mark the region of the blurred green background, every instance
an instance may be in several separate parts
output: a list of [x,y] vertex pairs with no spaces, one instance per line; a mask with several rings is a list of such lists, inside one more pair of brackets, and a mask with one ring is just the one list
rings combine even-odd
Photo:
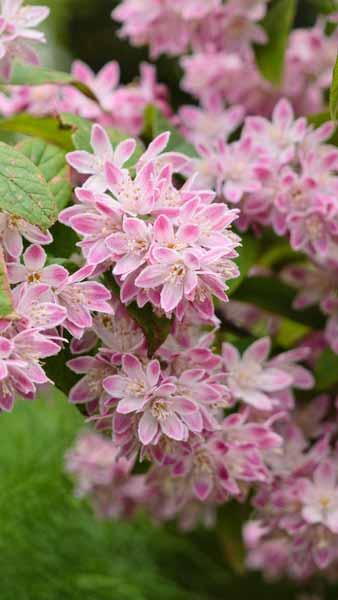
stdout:
[[[302,593],[320,592],[324,598],[338,599],[337,589],[323,589],[320,581],[312,582],[306,591],[286,582],[274,585],[264,583],[258,574],[243,575],[231,566],[237,564],[238,548],[229,535],[229,524],[220,526],[217,532],[198,531],[191,534],[180,534],[173,525],[157,528],[141,516],[131,523],[103,522],[96,520],[87,504],[73,498],[71,484],[63,472],[63,455],[83,426],[83,419],[74,407],[69,406],[62,395],[56,393],[51,397],[44,397],[33,403],[18,401],[12,414],[0,417],[1,454],[0,471],[0,600],[182,600],[255,599],[311,600]],[[114,3],[110,0],[52,0],[44,2],[53,9],[47,28],[48,44],[43,53],[43,63],[60,68],[68,68],[74,56],[79,57],[96,69],[113,58],[119,61],[124,82],[137,75],[139,62],[147,57],[146,51],[131,49],[114,34],[114,27],[109,15]],[[160,80],[178,82],[179,72],[176,61],[161,59],[158,64]],[[314,22],[309,3],[301,3],[302,9],[298,16],[298,23]],[[176,103],[182,99],[175,84],[172,95]]]

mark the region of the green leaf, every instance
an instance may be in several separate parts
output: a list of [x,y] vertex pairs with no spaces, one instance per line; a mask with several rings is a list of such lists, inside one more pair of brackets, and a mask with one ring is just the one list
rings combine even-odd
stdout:
[[337,117],[338,103],[338,56],[333,70],[333,75],[331,87],[330,92],[330,112],[332,120],[336,121]]
[[186,141],[182,134],[165,118],[158,108],[150,104],[145,111],[145,123],[144,128],[146,135],[152,139],[165,131],[170,131],[171,135],[166,151],[173,151],[185,154],[190,157],[197,157],[199,156],[193,145]]
[[[136,302],[133,302],[125,307],[131,318],[140,326],[146,338],[148,346],[148,354],[151,358],[156,351],[164,342],[170,333],[171,327],[171,321],[165,317],[160,317],[155,314],[150,304],[148,303],[141,309],[137,306]],[[105,283],[115,296],[120,297],[120,288],[111,274],[107,272],[105,275]]]
[[58,212],[57,203],[49,188],[47,183],[41,172],[32,161],[23,154],[12,147],[0,142],[0,209],[18,217],[22,217],[29,222],[42,228],[47,229],[56,221]]
[[0,317],[3,318],[13,316],[14,311],[13,306],[12,300],[12,296],[8,279],[7,270],[2,248],[0,246]]
[[58,119],[50,117],[36,117],[25,113],[21,113],[12,118],[4,119],[0,119],[0,130],[18,133],[34,137],[38,137],[46,141],[69,151],[73,149],[73,145],[71,135],[69,128],[65,128]]
[[[89,152],[93,152],[90,142],[91,131],[93,123],[90,121],[71,113],[61,113],[60,118],[63,125],[71,130],[71,137],[74,145],[77,150],[84,150]],[[113,147],[122,141],[130,137],[116,129],[107,127],[105,129],[109,136]],[[132,168],[137,162],[144,151],[144,147],[140,140],[136,140],[137,144],[135,151],[131,158],[125,163],[126,168]]]
[[321,329],[325,323],[325,317],[315,308],[309,308],[298,311],[293,309],[292,306],[296,293],[291,287],[274,277],[268,277],[258,276],[256,277],[248,277],[234,293],[232,299],[250,303],[258,306],[264,310],[310,327],[313,329]]
[[315,375],[316,383],[316,390],[320,392],[328,390],[334,386],[338,385],[338,355],[334,353],[331,349],[327,348],[321,353],[316,363],[314,371]]
[[261,23],[266,32],[269,41],[265,44],[255,46],[256,62],[263,76],[275,85],[279,85],[283,79],[285,53],[288,41],[288,36],[294,20],[296,7],[296,0],[277,0],[272,5],[266,16]]
[[96,101],[96,97],[90,88],[83,83],[74,79],[72,75],[60,71],[52,70],[41,67],[35,66],[15,60],[12,69],[10,80],[6,85],[39,85],[50,84],[71,85],[77,89],[86,96],[95,101]]
[[309,0],[310,4],[312,4],[317,10],[320,14],[329,14],[334,12],[337,11],[337,2],[334,0]]
[[70,169],[66,162],[66,152],[56,146],[46,143],[40,139],[27,139],[17,145],[17,148],[39,168],[47,182],[50,190],[55,198],[59,211],[63,209],[72,199],[72,190],[70,178]]
[[249,234],[243,234],[241,237],[242,242],[242,246],[238,249],[239,255],[235,261],[239,267],[240,273],[239,277],[228,282],[229,288],[227,292],[229,295],[233,294],[236,289],[240,286],[248,273],[250,269],[256,262],[259,254],[260,245],[258,239]]

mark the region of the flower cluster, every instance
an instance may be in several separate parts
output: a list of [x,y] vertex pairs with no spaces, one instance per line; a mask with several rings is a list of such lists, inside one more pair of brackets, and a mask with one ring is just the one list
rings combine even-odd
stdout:
[[[338,476],[336,462],[336,449],[330,449],[329,439],[337,428],[331,421],[320,422],[329,406],[329,398],[319,397],[313,401],[312,407],[307,410],[307,420],[312,430],[306,432],[304,427],[305,419],[302,427],[293,423],[284,424],[283,436],[285,441],[282,455],[271,456],[271,465],[274,475],[272,484],[263,485],[253,500],[255,511],[255,519],[248,522],[244,528],[244,537],[248,550],[247,562],[250,568],[260,568],[271,578],[285,574],[298,579],[308,578],[319,570],[334,574],[338,558]],[[308,444],[310,437],[312,445]]]
[[[274,429],[275,422],[293,405],[293,388],[310,389],[313,385],[313,379],[309,371],[295,362],[307,358],[308,352],[305,348],[280,354],[269,360],[270,340],[265,337],[252,344],[241,357],[235,347],[228,343],[224,343],[221,356],[211,350],[217,332],[204,333],[200,330],[188,320],[174,329],[152,360],[148,359],[142,335],[129,318],[129,340],[133,353],[121,353],[121,346],[126,336],[107,335],[107,330],[116,328],[115,319],[108,321],[104,317],[94,324],[95,333],[105,345],[95,357],[87,356],[72,359],[68,364],[73,371],[84,375],[70,392],[70,401],[85,405],[89,420],[95,424],[98,431],[112,431],[113,447],[121,451],[116,455],[133,460],[139,455],[152,463],[142,483],[142,496],[138,501],[158,520],[179,517],[182,527],[192,527],[198,519],[215,517],[215,507],[231,498],[244,499],[253,484],[273,481],[267,458],[270,451],[282,448],[282,438]],[[82,487],[82,463],[71,471]],[[109,480],[107,486],[114,511],[113,483]],[[96,462],[96,444],[87,458]],[[90,490],[96,475],[95,468],[89,483]],[[125,312],[123,328],[128,327],[128,316]],[[98,449],[102,444],[97,437]],[[126,311],[121,305],[118,310]]]
[[120,71],[119,64],[115,61],[108,62],[96,75],[83,61],[77,60],[72,64],[71,73],[75,80],[86,85],[96,99],[95,101],[87,97],[77,89],[69,85],[49,84],[34,86],[25,85],[8,88],[5,93],[0,93],[0,113],[7,117],[23,111],[36,116],[57,115],[63,112],[70,112],[104,125],[117,128],[130,135],[139,135],[143,129],[144,111],[146,107],[151,104],[156,106],[168,116],[172,113],[167,99],[168,93],[166,86],[156,81],[156,71],[154,66],[146,63],[140,63],[140,78],[131,85],[121,85],[120,80]]
[[38,58],[35,52],[30,46],[30,42],[45,42],[44,34],[34,28],[47,18],[49,14],[49,8],[44,6],[22,6],[24,0],[2,0],[0,7],[0,76],[7,81],[10,77],[13,60],[17,58],[34,64],[38,64]]
[[121,35],[128,38],[134,46],[149,44],[151,56],[156,57],[161,54],[182,55],[181,62],[184,72],[181,88],[198,98],[204,110],[213,112],[216,106],[220,120],[225,102],[231,105],[241,104],[248,113],[269,115],[279,97],[288,97],[299,114],[322,111],[325,106],[325,92],[330,85],[332,68],[336,59],[337,36],[335,32],[326,34],[325,19],[321,19],[310,29],[294,29],[289,37],[285,60],[284,77],[282,83],[276,87],[263,78],[256,65],[253,44],[266,44],[267,37],[261,22],[266,13],[268,2],[264,0],[229,0],[223,3],[219,0],[181,2],[148,0],[141,4],[136,0],[124,0],[113,12],[113,18],[122,23]]
[[[164,53],[179,57],[184,73],[181,88],[197,97],[201,105],[180,107],[173,115],[166,86],[157,83],[155,66],[141,63],[139,80],[129,85],[121,84],[119,64],[111,60],[96,74],[80,60],[72,63],[72,77],[91,91],[90,98],[73,85],[10,86],[0,94],[0,113],[7,117],[23,111],[32,115],[54,117],[65,111],[89,120],[83,128],[91,135],[84,145],[68,132],[75,145],[53,182],[62,180],[64,171],[75,188],[73,200],[59,212],[57,223],[46,232],[7,209],[0,214],[0,261],[4,298],[10,293],[12,312],[0,320],[0,411],[10,411],[18,395],[30,400],[55,377],[51,358],[60,352],[74,382],[68,389],[70,403],[78,406],[92,428],[79,437],[66,457],[66,469],[76,482],[76,494],[89,497],[98,515],[116,518],[131,517],[139,507],[158,522],[175,518],[183,529],[216,523],[218,508],[230,500],[245,502],[255,510],[243,528],[248,568],[260,569],[270,578],[286,574],[302,580],[320,571],[331,577],[338,564],[337,378],[332,373],[323,387],[317,361],[324,349],[334,364],[338,350],[338,150],[333,144],[334,124],[326,120],[316,129],[303,115],[323,109],[337,47],[336,15],[290,33],[286,50],[283,82],[277,87],[264,79],[257,66],[252,45],[268,43],[262,20],[272,5],[265,0],[122,0],[112,14],[122,25],[121,34],[137,45],[149,44],[152,59]],[[43,41],[43,35],[34,29],[48,14],[46,7],[22,7],[21,0],[0,0],[0,73],[8,79],[14,58],[36,61],[25,40]],[[173,137],[166,131],[149,140],[149,127],[144,128],[144,110],[151,104],[168,118]],[[76,245],[64,260],[53,255],[53,248],[71,232]],[[266,276],[282,280],[262,299],[254,286]],[[315,309],[297,317],[297,310],[314,305]],[[242,241],[234,228],[244,233]]]
[[112,272],[121,287],[121,297],[123,304],[135,300],[141,308],[148,302],[168,315],[175,314],[181,321],[186,310],[193,305],[194,309],[207,320],[214,317],[213,295],[226,302],[226,281],[238,275],[237,267],[231,260],[237,256],[235,249],[240,239],[228,229],[237,214],[237,210],[229,210],[223,203],[214,203],[214,193],[207,189],[192,189],[193,180],[188,179],[180,189],[174,186],[173,174],[188,162],[186,155],[175,153],[163,153],[169,138],[169,133],[164,133],[155,138],[136,164],[136,178],[132,178],[129,170],[124,166],[134,153],[136,144],[133,139],[124,140],[113,150],[107,133],[98,125],[93,125],[91,143],[94,153],[76,151],[68,154],[68,163],[79,173],[89,176],[82,187],[75,191],[78,203],[62,211],[59,217],[61,222],[73,228],[82,238],[80,245],[88,267],[106,269],[112,264]]

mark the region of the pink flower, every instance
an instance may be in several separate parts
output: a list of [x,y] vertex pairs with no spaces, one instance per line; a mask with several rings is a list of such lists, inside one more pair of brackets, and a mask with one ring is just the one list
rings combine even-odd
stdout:
[[103,262],[112,257],[112,253],[107,243],[109,239],[113,234],[122,230],[122,211],[111,200],[106,194],[94,194],[91,190],[80,188],[76,188],[76,195],[80,203],[64,209],[59,215],[59,221],[71,227],[80,235],[85,239],[77,244],[80,246],[88,264],[94,266]]
[[231,392],[236,399],[241,399],[246,403],[260,410],[271,410],[273,405],[271,393],[279,391],[288,388],[292,383],[292,377],[285,371],[279,368],[269,366],[266,362],[270,349],[270,342],[269,338],[263,338],[252,344],[246,351],[241,358],[237,349],[230,344],[224,343],[222,347],[222,354],[225,368],[227,375],[227,383]]
[[[96,76],[90,67],[80,60],[76,60],[72,65],[71,72],[75,79],[84,83],[93,91],[103,110],[107,111],[111,110],[114,92],[118,85],[120,76],[120,71],[118,63],[116,61],[112,61],[105,64]],[[91,112],[89,108],[89,114],[84,114],[82,115],[91,118],[93,114],[93,109],[91,106]]]
[[113,274],[121,276],[125,276],[139,268],[146,261],[151,242],[152,230],[152,226],[139,219],[124,217],[122,228],[123,232],[112,234],[107,241],[107,245],[111,251],[116,263],[113,269]]
[[67,270],[63,267],[59,265],[51,265],[44,267],[47,256],[44,250],[38,245],[32,245],[27,248],[23,255],[23,265],[18,263],[9,263],[7,267],[10,283],[14,284],[26,281],[28,284],[32,284],[41,282],[46,284],[52,288],[57,288],[65,281],[68,276]]
[[109,398],[103,387],[103,382],[106,377],[115,372],[114,366],[104,356],[98,355],[95,357],[89,356],[85,356],[74,358],[68,361],[67,365],[71,370],[77,374],[85,374],[72,388],[69,395],[69,402],[76,404],[86,404],[96,402],[101,409]]
[[187,298],[192,297],[198,282],[197,273],[200,267],[200,263],[197,253],[192,250],[185,250],[181,252],[161,247],[163,248],[155,248],[152,253],[153,260],[156,261],[153,265],[146,267],[138,277],[135,282],[136,286],[143,288],[156,288],[161,286],[161,306],[164,311],[169,313],[176,308],[183,298]]
[[0,24],[0,70],[5,79],[9,79],[11,71],[11,66],[14,58],[19,57],[34,64],[38,63],[38,58],[36,54],[30,47],[25,40],[36,42],[45,42],[45,37],[43,33],[34,29],[38,25],[49,16],[49,8],[42,6],[22,6],[23,0],[3,0],[1,5]]
[[90,175],[84,185],[84,187],[97,193],[105,192],[109,188],[105,174],[105,165],[109,162],[119,166],[125,162],[134,153],[136,142],[132,139],[121,142],[114,151],[110,140],[105,130],[99,125],[93,125],[91,135],[91,144],[94,154],[81,150],[68,153],[67,158],[68,162],[78,173]]
[[304,138],[306,131],[307,123],[305,118],[294,119],[294,113],[290,102],[285,99],[281,99],[273,109],[271,122],[259,116],[251,117],[247,118],[245,124],[245,133],[249,136],[254,137],[256,142],[258,139],[272,154],[280,164],[288,162],[293,158],[295,152],[296,144],[301,142]]
[[315,471],[313,477],[313,481],[305,480],[301,480],[301,489],[300,496],[302,504],[302,517],[310,524],[321,523],[327,527],[334,533],[338,533],[338,498],[337,471],[333,461],[327,460],[318,466]]
[[51,329],[63,323],[67,314],[64,308],[53,302],[49,286],[41,283],[41,284],[28,285],[26,284],[18,286],[13,290],[13,296],[15,312],[20,316],[23,323],[27,326],[39,330],[46,330]]
[[64,326],[71,332],[74,337],[81,337],[85,329],[92,326],[92,320],[91,311],[103,312],[109,314],[113,313],[113,307],[107,302],[111,299],[111,294],[102,284],[84,280],[91,275],[93,271],[93,267],[87,266],[80,269],[68,277],[56,292],[56,297],[57,301],[67,312],[67,316],[64,322]]
[[198,407],[193,401],[175,396],[175,384],[160,380],[161,372],[159,362],[155,359],[148,364],[145,371],[138,359],[132,355],[128,354],[122,357],[122,365],[125,375],[115,375],[107,378],[104,382],[104,388],[109,395],[119,400],[116,409],[117,413],[128,415],[134,412],[142,414],[138,424],[138,435],[140,442],[144,445],[152,444],[157,442],[158,434],[161,433],[174,440],[184,440],[188,438],[189,429],[200,432],[202,428],[202,420],[190,417],[198,412]]
[[43,232],[36,226],[29,223],[23,219],[14,215],[10,215],[6,213],[0,213],[0,234],[3,245],[5,249],[12,258],[17,259],[21,254],[23,250],[23,246],[22,237],[33,243],[40,244],[49,244],[54,240],[49,232]]

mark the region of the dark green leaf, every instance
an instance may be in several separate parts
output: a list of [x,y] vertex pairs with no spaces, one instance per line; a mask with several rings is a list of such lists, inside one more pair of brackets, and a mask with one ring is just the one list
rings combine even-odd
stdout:
[[242,244],[238,251],[239,255],[235,262],[236,262],[240,270],[240,274],[238,278],[231,280],[228,284],[230,289],[226,292],[230,295],[233,294],[236,289],[240,286],[248,273],[250,269],[256,262],[259,254],[259,249],[260,245],[258,239],[249,234],[245,234],[241,236]]
[[325,323],[325,317],[315,308],[309,308],[299,311],[292,309],[292,304],[295,297],[296,293],[292,288],[274,277],[266,277],[259,276],[255,277],[248,277],[234,293],[232,299],[250,303],[258,306],[267,311],[303,324],[315,329],[321,329]]
[[2,248],[0,246],[0,317],[2,318],[7,317],[11,315],[13,316],[13,311],[12,296],[8,280],[6,265],[3,254]]
[[[69,113],[62,113],[60,117],[63,125],[70,128],[72,132],[72,140],[76,149],[91,152],[93,151],[90,144],[91,131],[93,123],[79,116]],[[105,127],[111,141],[113,147],[130,136],[129,136],[113,128]],[[134,153],[130,159],[124,164],[128,168],[132,168],[137,162],[144,151],[143,144],[137,139],[137,145]]]
[[152,139],[164,131],[170,131],[171,135],[166,151],[173,151],[185,154],[190,157],[199,157],[193,145],[186,141],[182,134],[171,124],[155,106],[151,105],[145,109],[145,124],[144,128],[147,136]]
[[261,23],[266,32],[269,41],[265,44],[255,46],[256,62],[263,76],[275,85],[279,85],[283,79],[285,53],[288,41],[288,36],[294,20],[296,5],[296,0],[277,0],[272,5],[266,16]]
[[51,192],[55,198],[57,203],[58,209],[61,210],[72,200],[72,190],[70,178],[70,170],[66,162],[66,152],[56,146],[47,143],[40,139],[26,139],[16,147],[35,164],[40,169],[48,184]]
[[337,11],[337,2],[334,0],[309,0],[312,5],[317,9],[320,14],[329,14],[334,12]]
[[[150,357],[154,354],[157,349],[162,345],[170,333],[171,325],[171,321],[165,317],[160,317],[155,315],[150,304],[146,304],[141,310],[137,305],[135,301],[125,307],[130,316],[141,328],[146,338],[148,345],[148,353]],[[120,289],[113,277],[110,273],[105,273],[105,281],[107,286],[115,296],[120,297]]]
[[338,56],[333,70],[333,75],[331,87],[330,92],[330,112],[332,120],[336,121],[337,117],[338,105]]
[[322,352],[317,361],[315,367],[316,389],[321,392],[328,390],[334,386],[338,385],[338,355],[334,353],[331,349],[327,348]]
[[56,200],[52,194],[46,181],[41,172],[32,161],[28,159],[25,155],[12,147],[0,142],[0,208],[15,216],[21,217],[33,224],[45,229],[49,228],[57,219],[58,211]]
[[50,84],[71,85],[77,89],[86,96],[93,100],[97,100],[91,89],[83,83],[74,79],[72,75],[60,71],[52,70],[17,61],[14,61],[10,81],[5,83],[11,85],[39,85]]
[[4,119],[0,119],[0,130],[18,133],[34,137],[38,137],[46,141],[46,142],[54,144],[66,150],[73,150],[73,145],[69,129],[63,127],[59,120],[51,117],[36,117],[25,113],[21,113],[12,118]]

